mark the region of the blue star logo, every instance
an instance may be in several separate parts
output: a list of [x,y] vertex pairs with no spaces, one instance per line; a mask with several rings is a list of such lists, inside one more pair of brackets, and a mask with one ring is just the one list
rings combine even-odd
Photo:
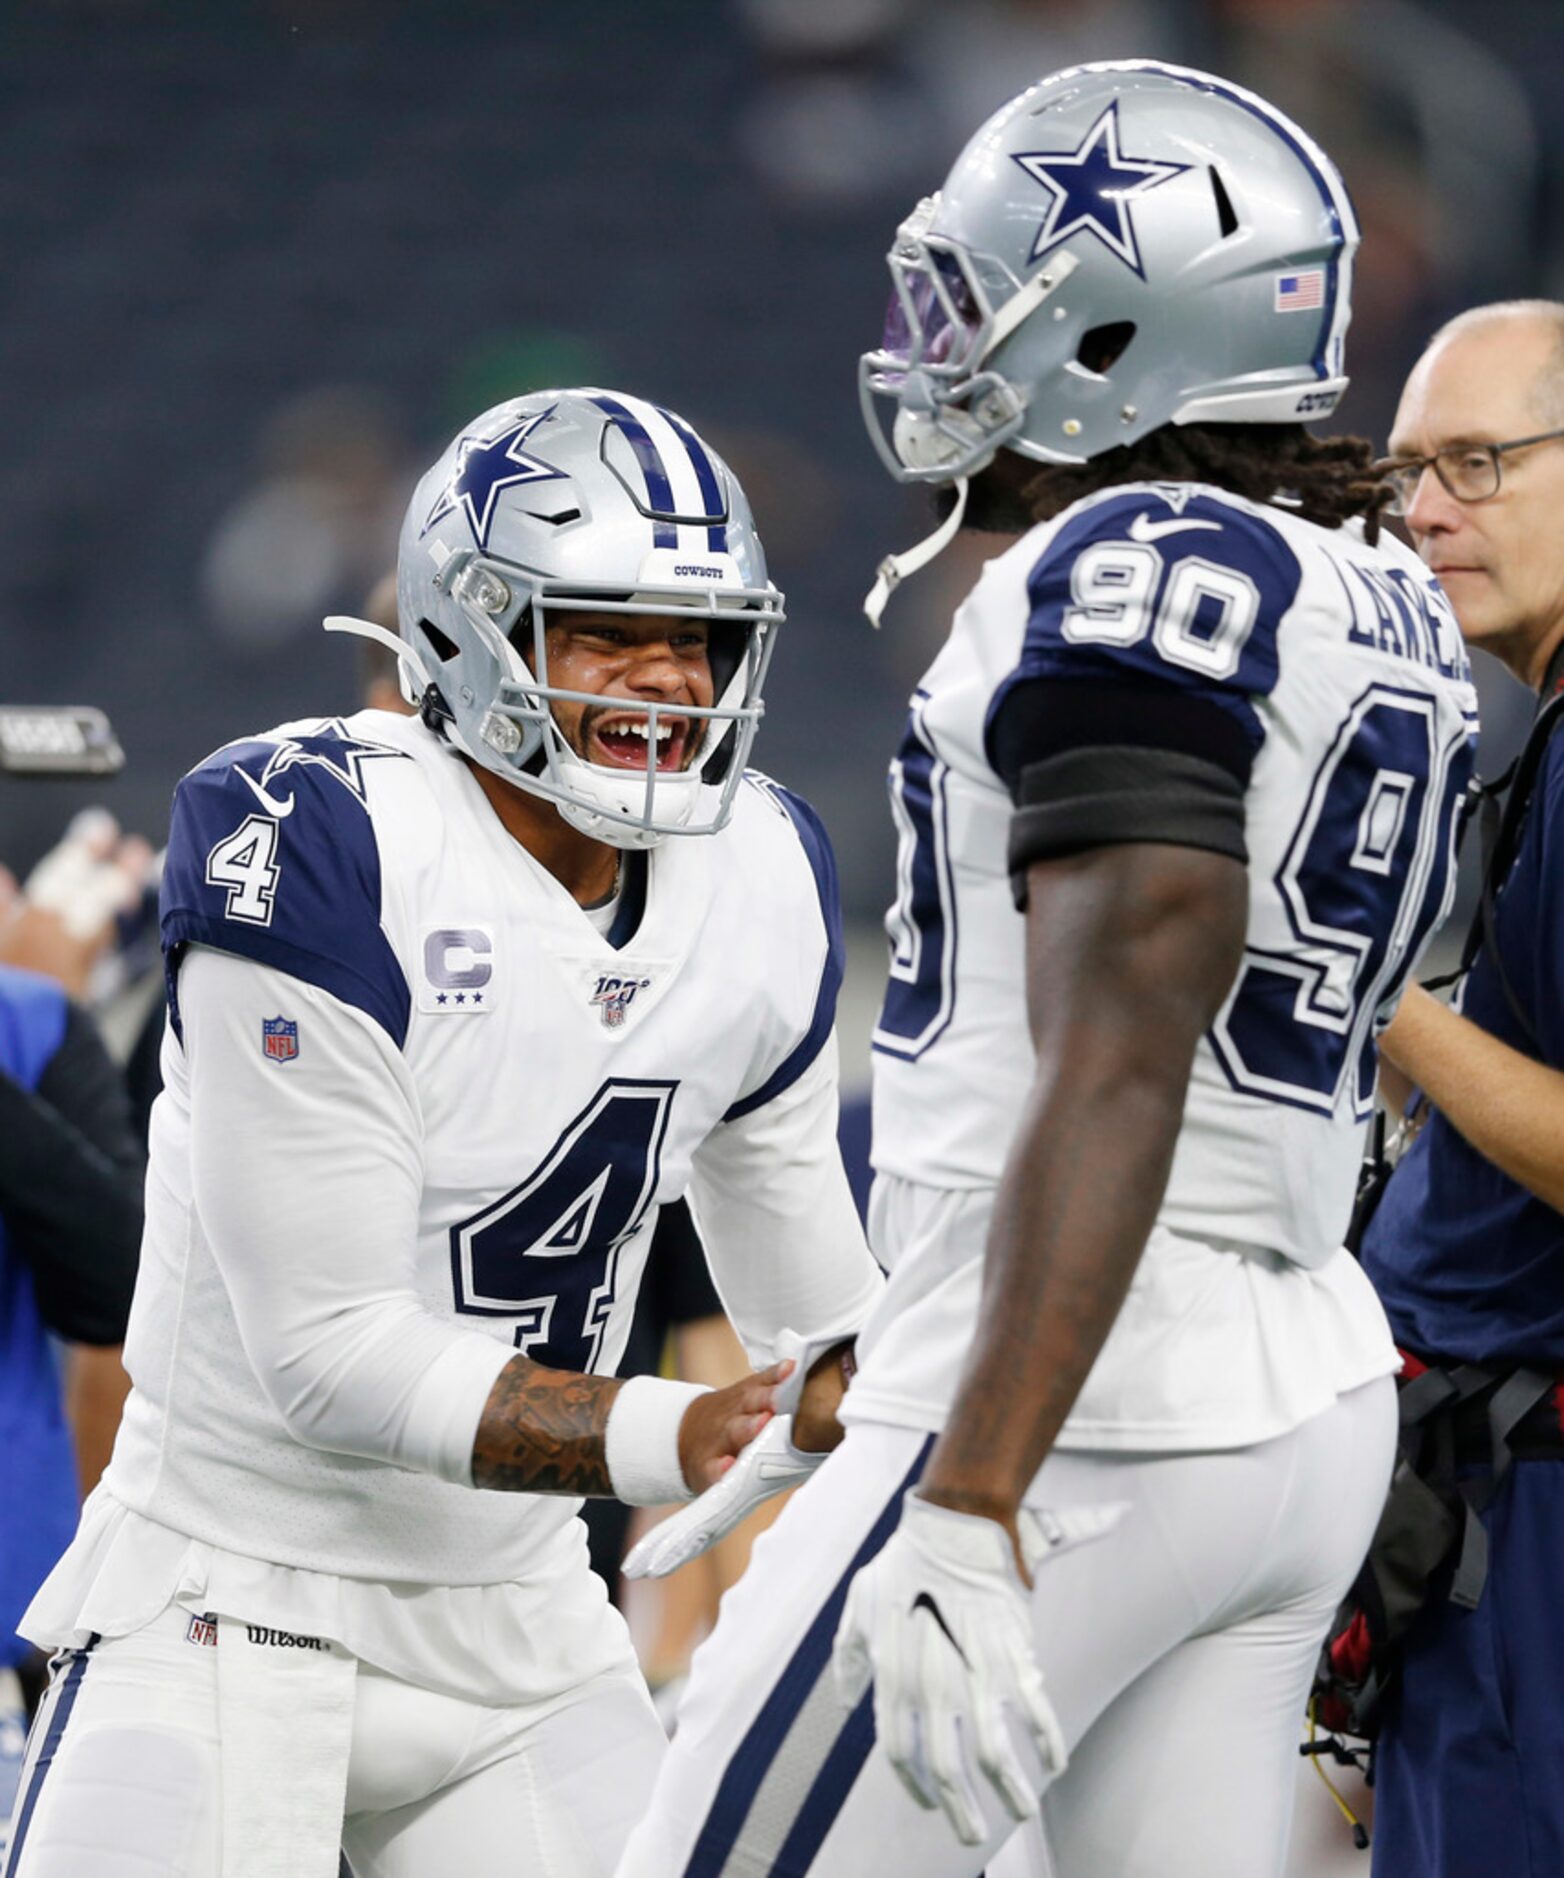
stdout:
[[1078,232],[1091,233],[1144,280],[1144,272],[1130,209],[1132,200],[1193,166],[1186,164],[1128,158],[1120,154],[1117,99],[1105,109],[1074,151],[1017,153],[1012,159],[1035,181],[1051,193],[1053,199],[1035,237],[1028,261],[1034,261]]
[[463,436],[458,446],[455,469],[420,532],[425,534],[456,507],[463,507],[478,548],[485,550],[498,496],[505,488],[564,477],[564,472],[528,453],[523,447],[527,438],[553,415],[555,407],[527,416],[495,437]]

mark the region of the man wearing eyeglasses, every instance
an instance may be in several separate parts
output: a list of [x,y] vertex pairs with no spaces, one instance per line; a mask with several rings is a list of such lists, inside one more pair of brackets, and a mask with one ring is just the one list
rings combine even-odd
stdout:
[[[1474,1609],[1443,1598],[1420,1618],[1382,1737],[1377,1788],[1374,1871],[1442,1878],[1479,1871],[1523,1875],[1564,1872],[1564,1618],[1557,1588],[1564,1549],[1564,977],[1564,736],[1544,743],[1510,864],[1495,867],[1493,923],[1464,986],[1460,1014],[1413,987],[1380,1042],[1382,1061],[1428,1100],[1432,1117],[1398,1168],[1366,1236],[1362,1255],[1405,1352],[1445,1371],[1476,1364],[1497,1379],[1455,1423],[1457,1462],[1482,1511],[1488,1542],[1487,1578]],[[1386,465],[1418,552],[1444,583],[1468,643],[1488,651],[1546,702],[1564,682],[1564,304],[1530,301],[1478,308],[1449,323],[1434,339],[1406,383]],[[1505,1438],[1497,1425],[1528,1396],[1534,1403]]]

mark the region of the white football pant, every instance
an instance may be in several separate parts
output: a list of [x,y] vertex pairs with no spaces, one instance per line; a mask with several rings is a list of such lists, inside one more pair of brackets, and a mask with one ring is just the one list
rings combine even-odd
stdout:
[[[350,1671],[351,1733],[341,1845],[355,1878],[608,1878],[632,1825],[644,1810],[666,1740],[643,1685],[633,1672],[602,1677],[549,1703],[497,1709],[418,1688],[359,1663]],[[172,1607],[143,1631],[60,1657],[30,1737],[4,1878],[223,1878],[223,1780],[216,1647],[192,1638],[190,1614]],[[264,1818],[286,1814],[300,1771],[249,1767],[244,1770]],[[312,1854],[309,1870],[338,1871],[337,1835],[328,1831]],[[261,1861],[253,1870],[298,1870]]]
[[860,1423],[758,1543],[747,1575],[725,1598],[716,1630],[698,1653],[650,1812],[633,1833],[618,1878],[973,1878],[987,1869],[1017,1878],[1278,1878],[1285,1860],[1301,1719],[1323,1633],[1366,1552],[1388,1488],[1396,1424],[1394,1383],[1381,1377],[1280,1438],[1240,1450],[1175,1455],[1055,1453],[1027,1497],[1049,1507],[1128,1500],[1131,1509],[1110,1534],[1044,1564],[1033,1595],[1036,1644],[1046,1686],[1072,1752],[1069,1767],[1043,1795],[1043,1828],[1016,1829],[987,1783],[977,1777],[992,1835],[980,1848],[963,1848],[942,1814],[920,1809],[873,1746],[872,1693],[849,1716],[835,1696],[830,1653],[849,1578],[886,1540],[933,1439],[914,1430]]

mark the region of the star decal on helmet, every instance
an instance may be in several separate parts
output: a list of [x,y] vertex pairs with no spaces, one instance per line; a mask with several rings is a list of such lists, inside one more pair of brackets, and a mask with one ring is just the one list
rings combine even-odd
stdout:
[[1073,151],[1013,153],[1013,161],[1054,197],[1034,239],[1029,259],[1033,261],[1077,232],[1091,233],[1144,280],[1144,271],[1131,213],[1132,200],[1194,166],[1122,156],[1119,145],[1118,100],[1112,101]]
[[526,439],[553,415],[554,405],[544,412],[526,416],[495,437],[463,436],[458,446],[455,470],[420,531],[424,534],[459,505],[464,509],[478,549],[486,549],[498,494],[508,487],[564,477],[565,473],[523,449]]

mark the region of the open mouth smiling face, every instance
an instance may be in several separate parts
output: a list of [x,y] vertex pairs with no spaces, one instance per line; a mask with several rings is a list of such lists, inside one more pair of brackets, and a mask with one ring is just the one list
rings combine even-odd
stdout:
[[648,713],[617,711],[610,707],[589,711],[583,721],[581,754],[586,761],[608,767],[647,770],[653,737],[656,743],[655,768],[662,773],[679,773],[693,758],[699,741],[693,720],[659,708],[654,733]]
[[665,615],[579,611],[564,612],[546,628],[547,681],[551,687],[578,694],[574,699],[555,697],[552,708],[558,731],[580,760],[600,768],[672,775],[687,770],[699,759],[709,719],[690,713],[708,710],[714,703],[714,684],[708,646],[709,628],[703,619]]

